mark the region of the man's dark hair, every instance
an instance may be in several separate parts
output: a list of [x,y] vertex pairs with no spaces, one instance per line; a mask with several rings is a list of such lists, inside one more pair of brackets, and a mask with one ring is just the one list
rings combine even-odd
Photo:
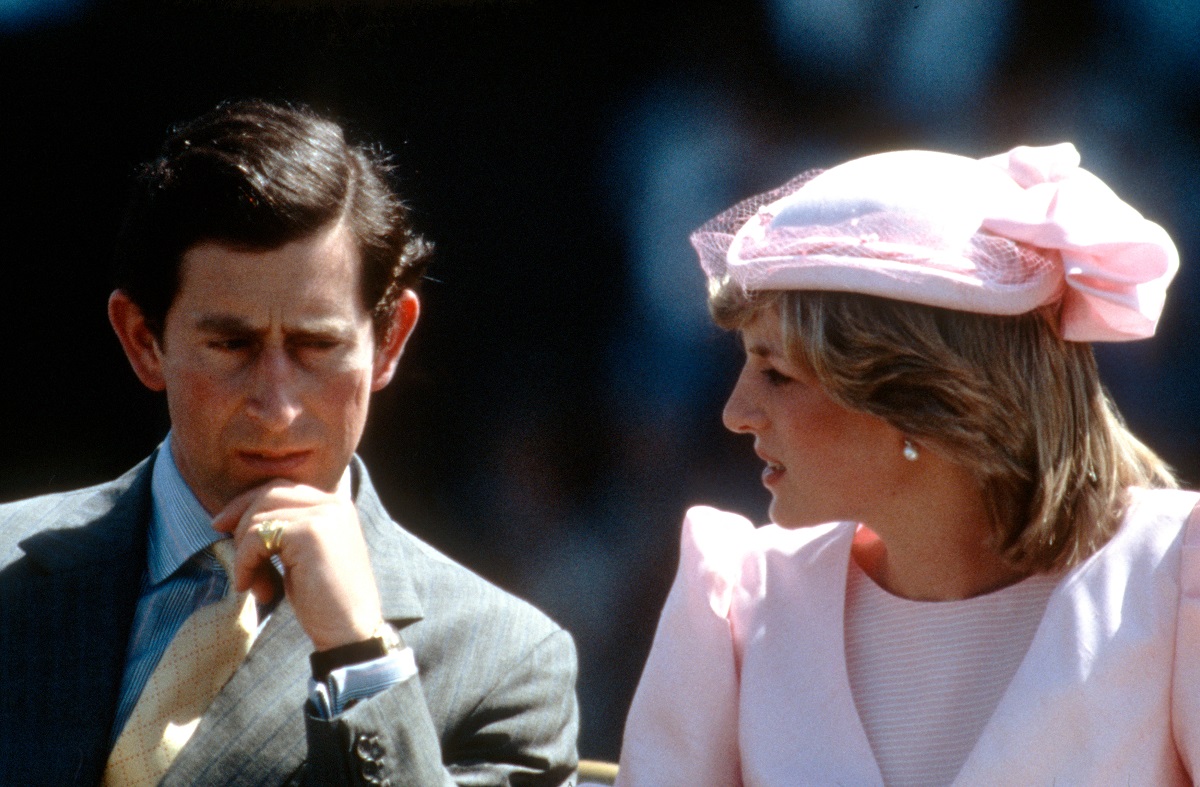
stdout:
[[178,292],[182,255],[198,243],[215,242],[252,250],[270,250],[307,237],[339,220],[346,222],[362,258],[361,289],[364,308],[372,314],[376,335],[381,340],[398,295],[417,284],[430,255],[431,246],[411,230],[408,211],[388,184],[389,167],[381,152],[348,142],[340,126],[306,108],[275,105],[257,100],[225,102],[212,111],[171,131],[158,158],[141,167],[117,246],[117,285],[141,309],[151,330],[161,338],[165,317]]

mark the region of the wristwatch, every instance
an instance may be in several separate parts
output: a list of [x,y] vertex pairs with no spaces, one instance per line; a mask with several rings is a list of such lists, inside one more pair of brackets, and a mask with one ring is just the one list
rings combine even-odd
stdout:
[[313,678],[319,681],[325,681],[333,670],[378,659],[404,649],[405,645],[398,631],[388,621],[381,621],[374,630],[370,638],[322,651],[316,651],[310,654],[310,662]]

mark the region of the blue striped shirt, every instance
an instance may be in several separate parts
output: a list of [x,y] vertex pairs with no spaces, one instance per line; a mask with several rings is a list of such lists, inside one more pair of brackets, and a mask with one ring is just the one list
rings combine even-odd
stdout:
[[[111,742],[115,743],[160,658],[187,617],[197,609],[222,598],[229,583],[223,569],[207,547],[224,536],[211,528],[212,519],[181,476],[171,451],[170,433],[159,447],[151,478],[152,510],[148,535],[147,568],[144,574],[128,647]],[[310,686],[311,698],[319,714],[327,718],[338,714],[350,704],[411,678],[417,671],[411,650],[407,648],[400,652],[365,664],[335,670],[324,685],[313,681]],[[352,495],[349,467],[338,485],[337,493],[348,500]],[[267,621],[260,608],[260,628]]]
[[126,662],[113,731],[114,742],[125,724],[152,671],[185,619],[196,609],[220,599],[224,595],[228,582],[223,569],[207,547],[223,536],[211,528],[212,518],[196,498],[180,474],[172,457],[169,434],[161,445],[153,467],[151,480],[152,510],[148,536],[147,567],[143,579],[126,656]]

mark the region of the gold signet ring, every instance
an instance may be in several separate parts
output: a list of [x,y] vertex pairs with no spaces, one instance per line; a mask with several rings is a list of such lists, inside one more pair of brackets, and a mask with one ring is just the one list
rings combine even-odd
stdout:
[[254,527],[267,551],[273,554],[278,553],[281,547],[284,530],[288,523],[285,519],[268,519],[258,524]]

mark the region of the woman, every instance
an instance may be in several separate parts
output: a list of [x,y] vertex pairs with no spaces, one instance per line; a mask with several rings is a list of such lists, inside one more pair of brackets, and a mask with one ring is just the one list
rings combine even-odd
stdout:
[[1081,168],[1073,145],[1017,149],[984,161],[925,151],[886,152],[801,178],[718,216],[692,236],[710,283],[710,307],[719,325],[741,332],[747,360],[723,414],[728,429],[754,436],[775,524],[757,529],[741,517],[707,508],[690,509],[684,522],[680,566],[626,725],[619,785],[969,784],[1186,784],[1200,766],[1200,517],[1190,516],[1198,495],[1178,490],[1165,464],[1127,431],[1100,386],[1089,342],[1150,337],[1179,258],[1168,236]]

